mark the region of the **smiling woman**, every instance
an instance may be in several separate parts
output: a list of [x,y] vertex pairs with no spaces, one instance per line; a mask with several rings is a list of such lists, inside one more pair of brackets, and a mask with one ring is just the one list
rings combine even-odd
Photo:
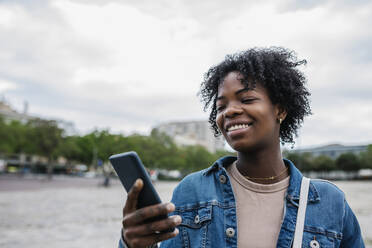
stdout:
[[[160,247],[263,247],[295,247],[364,247],[358,222],[345,199],[344,193],[330,182],[305,178],[291,161],[282,158],[280,147],[280,143],[292,142],[305,116],[311,113],[308,98],[310,94],[305,86],[305,76],[296,68],[306,62],[298,61],[294,53],[282,48],[249,49],[250,50],[226,56],[225,60],[208,71],[201,86],[200,95],[205,104],[205,109],[211,108],[209,121],[216,135],[222,134],[231,147],[237,151],[237,156],[222,157],[209,168],[185,177],[173,192],[172,204],[155,205],[139,210],[135,207],[142,184],[140,180],[130,191],[124,209],[123,230],[119,247],[145,247],[163,241]],[[160,213],[172,213],[167,219],[148,223],[146,220]],[[174,232],[167,233],[160,232],[177,226]]]

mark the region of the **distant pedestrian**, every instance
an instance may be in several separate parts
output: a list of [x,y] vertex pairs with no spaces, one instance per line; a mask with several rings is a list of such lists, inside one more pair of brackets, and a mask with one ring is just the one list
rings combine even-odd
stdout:
[[110,178],[107,174],[104,178],[103,186],[105,187],[109,187],[110,185]]

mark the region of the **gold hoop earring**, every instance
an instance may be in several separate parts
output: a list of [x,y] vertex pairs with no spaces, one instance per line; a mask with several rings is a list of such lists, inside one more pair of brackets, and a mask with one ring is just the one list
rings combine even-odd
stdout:
[[279,124],[281,124],[283,120],[282,118],[279,118]]

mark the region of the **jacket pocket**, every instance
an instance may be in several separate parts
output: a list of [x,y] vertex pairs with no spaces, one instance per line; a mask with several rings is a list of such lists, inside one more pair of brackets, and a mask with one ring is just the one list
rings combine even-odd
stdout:
[[305,226],[303,236],[302,248],[332,248],[336,247],[337,243],[337,239],[340,235],[339,233],[327,231],[321,228],[320,228]]
[[207,206],[197,206],[189,208],[179,210],[178,213],[182,218],[182,222],[179,227],[180,231],[180,234],[182,238],[183,247],[208,247],[208,231],[208,226],[212,219],[212,204]]

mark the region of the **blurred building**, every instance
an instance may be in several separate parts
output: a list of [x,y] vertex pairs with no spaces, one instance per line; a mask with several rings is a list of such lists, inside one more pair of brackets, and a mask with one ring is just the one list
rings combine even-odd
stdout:
[[224,150],[225,143],[224,139],[222,135],[218,137],[214,137],[213,131],[211,130],[210,125],[207,121],[189,121],[185,122],[173,122],[161,124],[155,127],[154,129],[160,132],[164,133],[173,138],[176,144],[181,146],[194,145],[200,145],[206,148],[209,152],[214,152],[218,150]]
[[352,153],[356,155],[360,154],[359,153],[367,150],[367,145],[358,145],[350,146],[352,145],[346,146],[348,145],[335,144],[331,144],[329,145],[311,148],[301,149],[296,149],[291,152],[300,153],[310,153],[314,156],[316,156],[323,155],[328,156],[333,159],[335,159],[340,155],[344,153]]
[[[42,119],[42,118],[35,116],[30,115],[28,112],[29,104],[25,101],[24,104],[23,111],[21,112],[18,111],[13,108],[3,99],[4,100],[0,100],[0,117],[2,118],[8,123],[12,121],[18,121],[22,123],[26,123],[28,121],[38,119]],[[53,119],[60,128],[64,129],[67,135],[73,135],[77,133],[74,126],[73,122],[67,121],[60,119]]]
[[9,104],[4,101],[6,100],[0,100],[0,117],[2,117],[6,122],[15,121],[26,122],[29,120],[35,118],[29,115],[28,114],[28,103],[26,102],[24,103],[24,107],[23,112],[19,112],[12,108]]

